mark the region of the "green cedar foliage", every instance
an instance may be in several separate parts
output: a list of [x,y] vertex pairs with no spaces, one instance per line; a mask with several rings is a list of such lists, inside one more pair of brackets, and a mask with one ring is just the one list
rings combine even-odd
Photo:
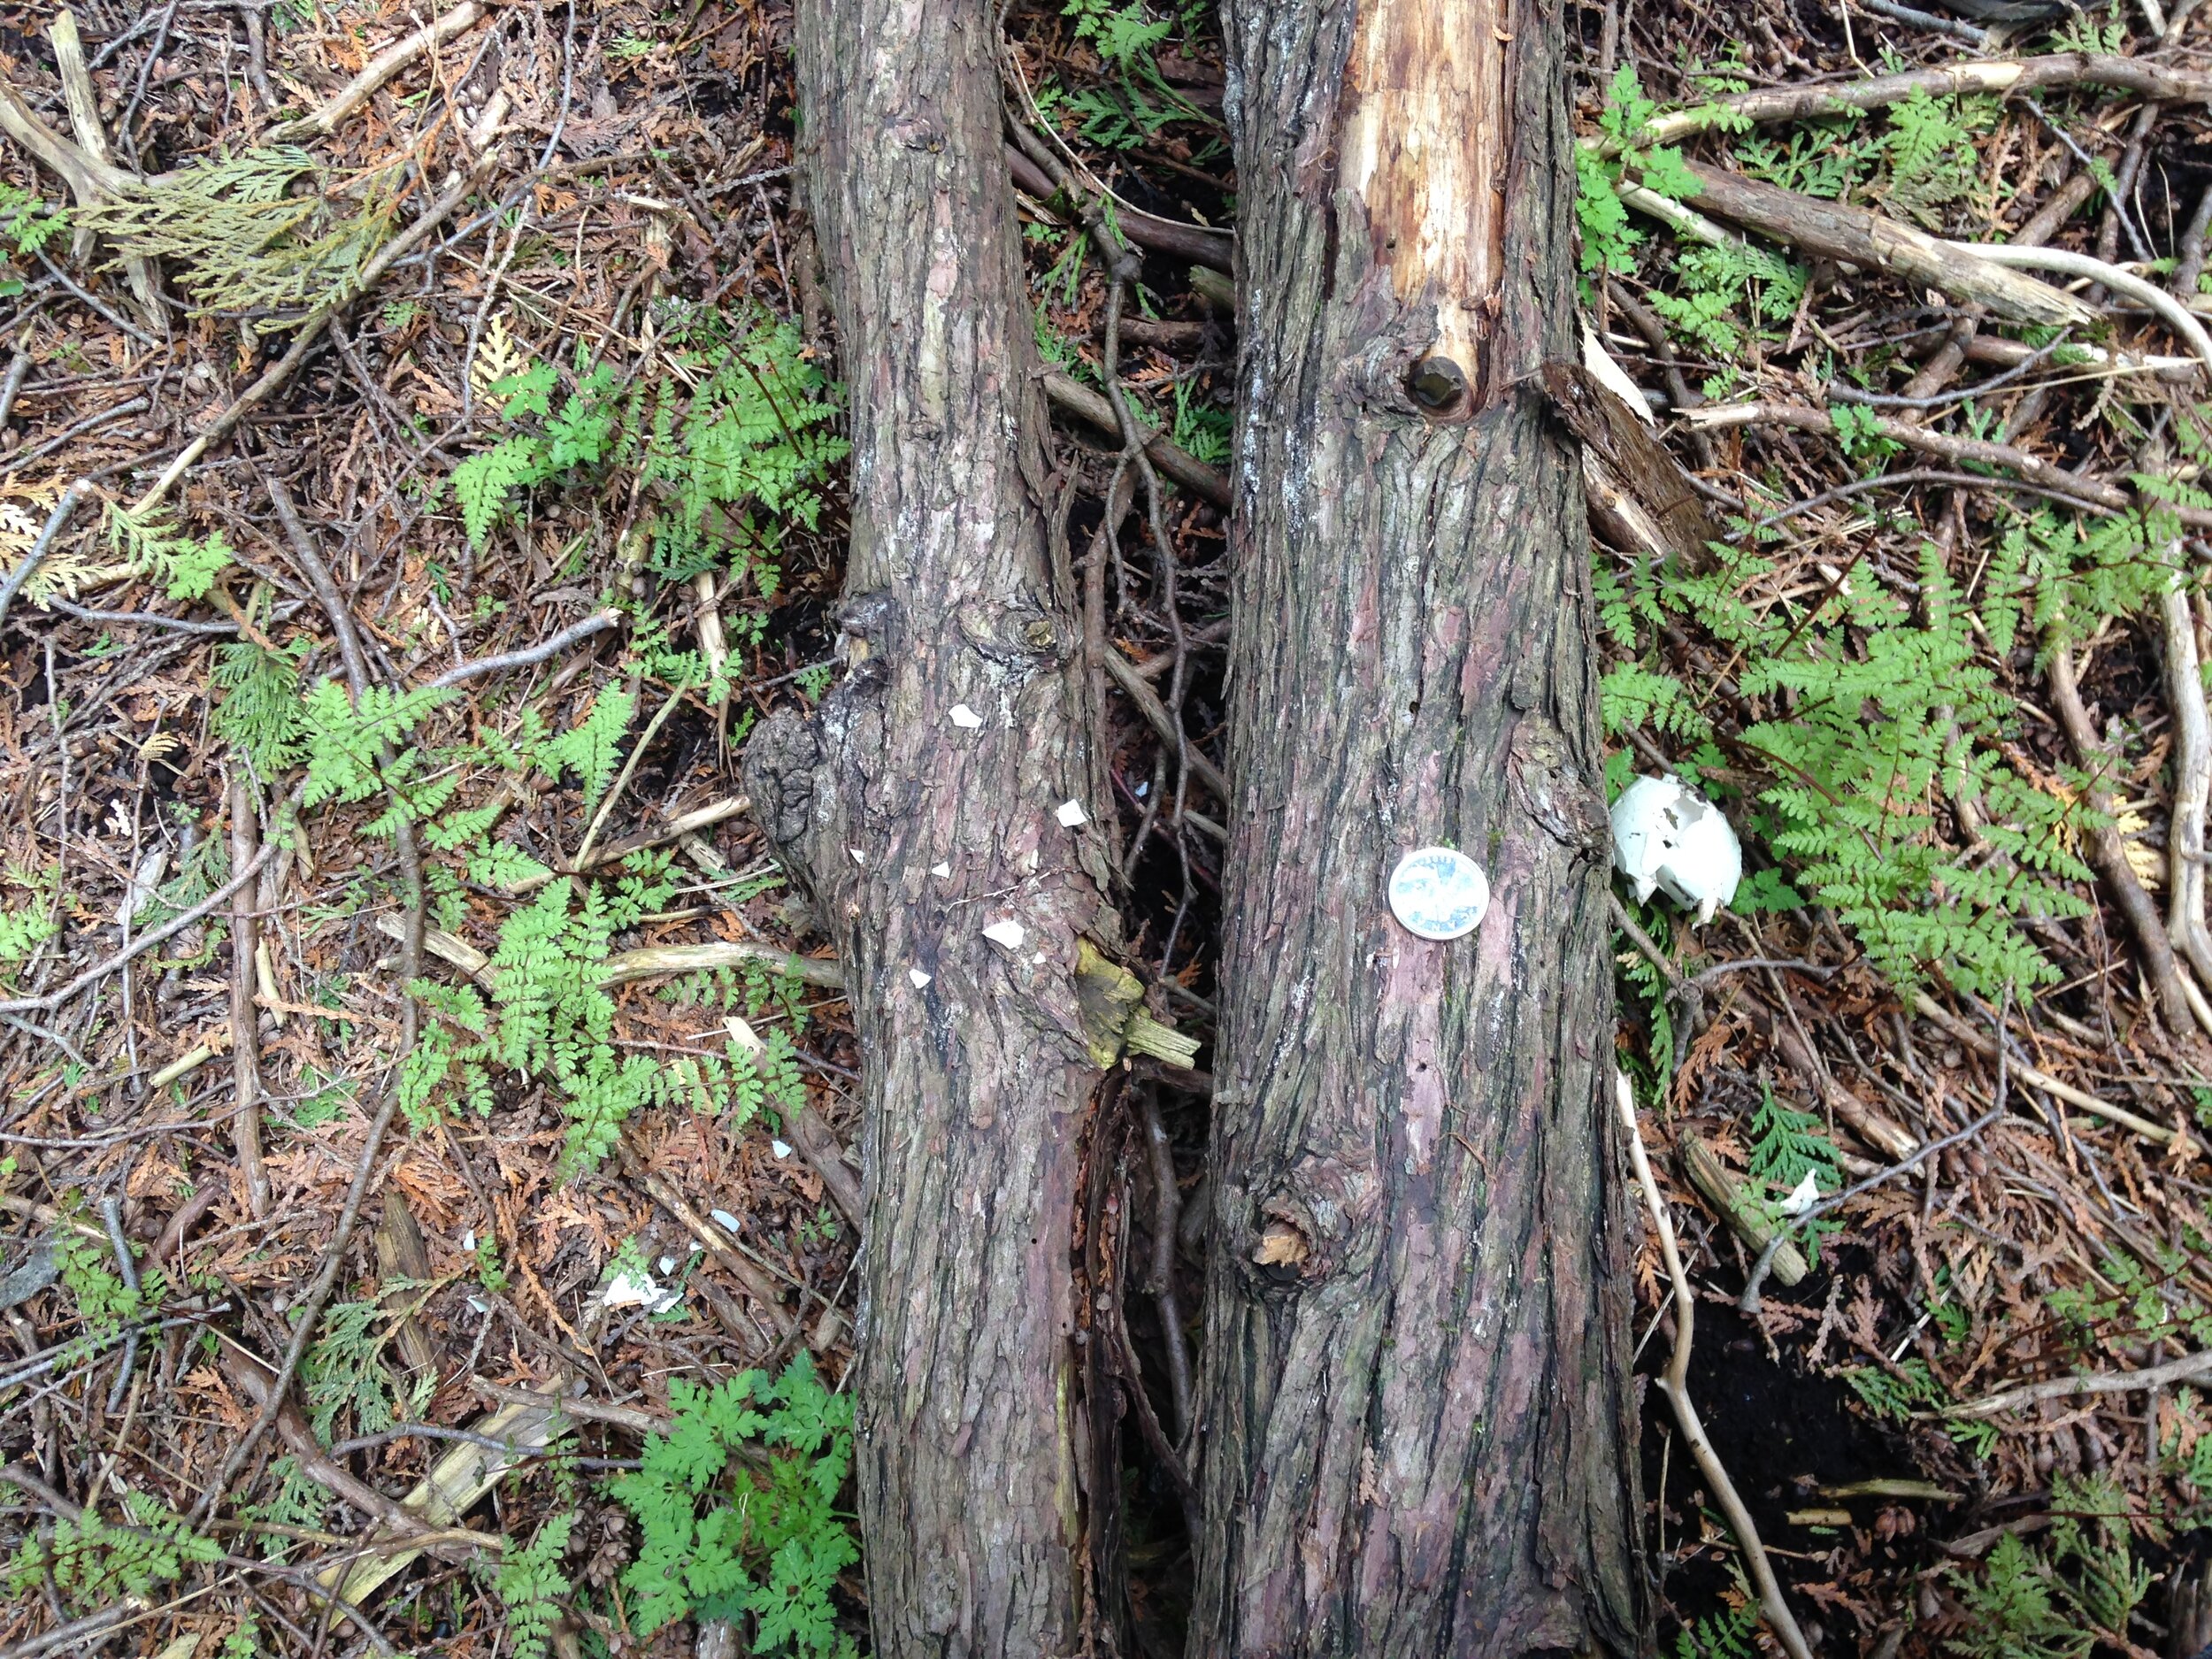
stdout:
[[669,1386],[674,1419],[666,1433],[649,1437],[639,1471],[615,1478],[608,1490],[640,1523],[639,1555],[623,1576],[632,1624],[647,1636],[679,1618],[755,1618],[755,1653],[851,1659],[856,1645],[835,1629],[832,1593],[838,1572],[859,1558],[850,1531],[833,1503],[851,1466],[850,1400],[827,1391],[803,1353],[776,1380],[756,1370],[707,1388],[679,1377]]
[[109,545],[139,574],[157,581],[171,599],[196,600],[207,595],[217,574],[232,562],[234,553],[219,533],[195,539],[183,531],[167,510],[157,505],[136,512],[119,504],[110,506],[106,520]]
[[219,645],[211,680],[221,697],[210,718],[215,735],[245,753],[260,776],[266,780],[297,762],[303,748],[304,718],[301,705],[299,665],[309,647],[304,638],[273,652],[248,638]]

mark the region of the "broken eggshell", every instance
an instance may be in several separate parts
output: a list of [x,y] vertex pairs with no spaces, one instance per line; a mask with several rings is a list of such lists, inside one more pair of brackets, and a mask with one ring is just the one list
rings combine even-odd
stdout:
[[1613,806],[1610,816],[1616,868],[1629,879],[1640,903],[1656,887],[1684,908],[1696,910],[1699,923],[1709,922],[1717,909],[1733,900],[1741,875],[1741,850],[1738,838],[1720,810],[1671,775],[1638,777]]

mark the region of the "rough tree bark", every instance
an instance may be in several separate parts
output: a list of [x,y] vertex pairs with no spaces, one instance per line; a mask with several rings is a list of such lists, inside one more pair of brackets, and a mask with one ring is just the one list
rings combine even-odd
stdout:
[[[1574,456],[1535,383],[1545,360],[1574,357],[1571,157],[1557,0],[1231,0],[1229,113],[1240,180],[1240,348],[1229,745],[1235,814],[1224,879],[1225,940],[1217,1091],[1195,1655],[1623,1654],[1638,1650],[1647,1600],[1639,1569],[1627,1268],[1632,1210],[1605,1094],[1612,1038],[1605,857],[1586,532]],[[1486,867],[1494,896],[1479,932],[1452,943],[1425,943],[1393,923],[1385,883],[1403,852],[1454,844]]]
[[841,638],[849,672],[809,719],[780,714],[750,740],[744,767],[757,812],[839,946],[862,1048],[866,1199],[856,1373],[857,1480],[876,1649],[882,1655],[1061,1655],[1085,1640],[1079,1402],[1071,1360],[1071,1217],[1080,1187],[1080,1140],[1102,1073],[1077,995],[1078,940],[1116,941],[1095,829],[1064,827],[1056,809],[1087,792],[1071,580],[1048,551],[1041,394],[1001,136],[993,13],[986,0],[800,0],[796,24],[804,180],[826,268],[851,406],[851,536]]

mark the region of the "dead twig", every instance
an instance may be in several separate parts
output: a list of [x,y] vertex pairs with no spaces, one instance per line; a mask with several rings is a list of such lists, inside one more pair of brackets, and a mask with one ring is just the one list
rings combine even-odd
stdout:
[[1656,1380],[1686,1437],[1700,1470],[1738,1540],[1744,1563],[1757,1590],[1763,1614],[1791,1659],[1812,1659],[1812,1652],[1783,1594],[1752,1518],[1709,1440],[1686,1391],[1686,1379],[1694,1331],[1694,1296],[1678,1249],[1674,1231],[1640,1138],[1632,1093],[1626,1075],[1615,1071],[1617,1113],[1626,1135],[1634,1172],[1658,1233],[1663,1256],[1674,1290],[1675,1339],[1669,1370]]

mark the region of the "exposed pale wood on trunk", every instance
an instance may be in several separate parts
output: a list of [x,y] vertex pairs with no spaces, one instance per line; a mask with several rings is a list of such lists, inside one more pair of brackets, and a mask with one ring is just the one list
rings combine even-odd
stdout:
[[[1625,1269],[1632,1202],[1607,1096],[1612,1023],[1605,849],[1586,533],[1576,458],[1534,379],[1545,360],[1572,360],[1571,163],[1557,8],[1525,4],[1233,0],[1227,12],[1243,286],[1233,561],[1231,786],[1206,1343],[1200,1400],[1205,1523],[1192,1655],[1629,1654],[1644,1629]],[[1466,849],[1487,868],[1495,896],[1478,934],[1447,945],[1418,941],[1391,920],[1384,884],[1402,852],[1437,841]],[[1486,191],[1502,204],[1495,259],[1436,250],[1440,190],[1468,234],[1485,236]],[[1423,130],[1388,130],[1394,110],[1434,105],[1448,119]],[[1454,86],[1413,97],[1448,66]]]

